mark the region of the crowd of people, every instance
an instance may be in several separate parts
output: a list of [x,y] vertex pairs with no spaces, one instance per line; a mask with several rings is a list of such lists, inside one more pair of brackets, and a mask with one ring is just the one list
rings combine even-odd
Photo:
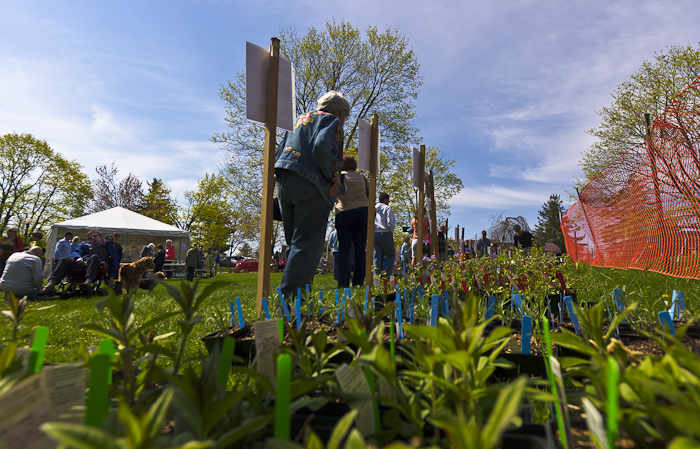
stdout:
[[[287,300],[299,289],[311,283],[324,250],[327,223],[330,212],[335,208],[335,228],[328,242],[332,248],[334,277],[339,287],[364,286],[368,224],[369,183],[366,177],[357,171],[357,161],[353,155],[343,153],[344,123],[350,113],[350,105],[341,93],[330,91],[317,100],[317,111],[309,112],[298,118],[295,132],[286,132],[276,151],[274,164],[279,206],[287,248],[286,261],[280,287]],[[90,230],[84,243],[69,231],[56,243],[54,269],[40,294],[51,294],[66,274],[77,266],[86,266],[85,286],[95,282],[98,268],[103,266],[107,273],[105,282],[111,286],[116,278],[123,253],[117,233],[105,236],[98,230]],[[30,234],[30,250],[23,252],[24,244],[15,227],[8,227],[0,245],[0,291],[30,290],[30,282],[17,284],[13,280],[20,266],[43,267],[45,263],[46,244],[40,231]],[[396,248],[394,240],[396,221],[387,192],[380,192],[375,207],[373,261],[375,276],[393,276],[396,263]],[[418,244],[425,255],[431,254],[430,220],[423,210],[420,236],[417,215],[412,219],[410,233],[404,236],[398,256],[401,267],[400,274],[405,275],[409,266],[417,262]],[[140,257],[153,257],[156,272],[163,270],[167,263],[175,260],[175,247],[168,239],[164,245],[151,243],[142,247]],[[185,256],[186,280],[193,281],[196,270],[203,268],[204,256],[201,246],[192,245]],[[528,254],[532,245],[532,235],[515,225],[514,244]],[[437,254],[443,260],[449,253],[446,243],[446,226],[441,226],[437,234]],[[484,230],[476,246],[477,255],[487,255],[491,243]],[[166,277],[172,277],[172,271],[165,268]]]
[[[6,299],[11,292],[18,297],[27,297],[32,300],[39,296],[49,296],[55,294],[57,285],[70,273],[77,268],[84,269],[84,281],[77,287],[82,291],[90,291],[98,280],[113,288],[118,277],[120,265],[124,260],[124,250],[119,241],[120,237],[119,233],[105,234],[96,229],[88,230],[85,242],[71,231],[67,231],[55,244],[52,263],[54,269],[47,273],[46,260],[46,245],[43,232],[35,231],[29,234],[27,251],[25,244],[16,227],[12,226],[5,229],[5,235],[0,238],[0,289],[5,295]],[[172,240],[167,239],[164,245],[151,243],[142,247],[139,257],[152,257],[155,264],[154,273],[161,272],[169,261],[175,262],[176,252]],[[167,276],[172,277],[172,271],[165,268]],[[47,284],[43,286],[44,277],[48,279]]]

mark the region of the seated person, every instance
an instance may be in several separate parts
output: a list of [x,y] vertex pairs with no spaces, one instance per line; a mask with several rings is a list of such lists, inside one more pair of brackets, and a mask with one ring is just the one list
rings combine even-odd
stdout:
[[59,283],[74,269],[80,267],[86,267],[85,281],[84,284],[89,288],[96,279],[100,268],[103,262],[107,263],[107,267],[108,276],[105,281],[108,286],[114,287],[114,280],[118,276],[119,266],[119,260],[116,247],[111,241],[107,242],[103,240],[103,234],[98,230],[95,229],[88,231],[86,242],[82,242],[76,250],[71,254],[71,258],[65,258],[61,259],[51,275],[49,276],[47,285],[38,293],[41,295],[51,295],[55,293],[55,285]]
[[5,268],[0,279],[0,290],[6,293],[6,299],[9,293],[14,293],[18,299],[26,296],[30,300],[36,299],[37,291],[43,285],[43,272],[42,263],[40,258],[43,254],[43,249],[38,246],[33,246],[27,251],[12,253],[7,260]]

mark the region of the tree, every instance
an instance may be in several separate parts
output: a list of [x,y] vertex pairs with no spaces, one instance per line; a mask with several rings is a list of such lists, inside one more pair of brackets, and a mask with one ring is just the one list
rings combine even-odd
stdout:
[[[380,32],[376,27],[370,27],[363,33],[348,23],[327,22],[323,32],[311,27],[304,36],[299,36],[293,28],[280,30],[281,54],[293,62],[295,67],[296,111],[300,114],[316,108],[316,100],[328,90],[337,90],[347,98],[351,107],[351,114],[345,125],[344,149],[353,154],[357,154],[358,117],[369,121],[375,112],[379,115],[382,144],[381,164],[382,174],[378,182],[378,191],[385,190],[396,197],[391,206],[401,212],[402,216],[412,216],[416,203],[410,187],[410,174],[412,170],[410,143],[419,143],[416,129],[410,121],[416,115],[413,101],[417,98],[422,79],[419,74],[419,65],[404,33],[392,28]],[[226,166],[238,174],[237,183],[246,186],[246,195],[259,204],[261,196],[263,127],[245,119],[245,78],[242,72],[220,89],[219,95],[226,103],[226,122],[231,131],[216,134],[211,138],[232,155]],[[455,161],[445,160],[438,149],[434,147],[436,164],[433,168],[440,210],[447,215],[449,211],[448,201],[461,187],[461,181],[449,171]],[[407,185],[398,186],[397,179]]]
[[578,165],[582,168],[582,177],[576,180],[575,187],[581,188],[602,169],[619,156],[633,147],[644,142],[647,134],[644,113],[650,114],[653,122],[672,102],[675,96],[681,92],[700,75],[700,49],[689,45],[685,47],[670,46],[666,52],[655,54],[652,62],[646,61],[629,79],[618,86],[612,95],[613,101],[611,105],[600,110],[601,124],[596,128],[589,130],[589,134],[599,139],[584,154]]
[[147,182],[148,186],[148,192],[142,197],[139,213],[167,224],[174,225],[177,220],[178,207],[175,201],[171,197],[171,190],[167,188],[162,179],[154,178],[152,182]]
[[140,179],[131,173],[126,177],[117,182],[118,167],[114,161],[109,168],[105,165],[96,167],[96,171],[99,177],[94,180],[93,187],[94,195],[91,200],[89,206],[90,212],[93,213],[113,208],[118,206],[136,212],[140,212],[143,196],[142,183]]
[[534,231],[534,244],[538,247],[543,247],[548,243],[555,243],[561,252],[565,252],[565,242],[563,232],[560,225],[561,221],[560,216],[565,212],[562,201],[558,194],[552,194],[542,208],[538,213],[538,222]]
[[6,134],[0,140],[0,232],[10,224],[17,224],[25,238],[31,231],[42,229],[52,223],[84,214],[86,204],[91,195],[89,179],[77,162],[63,158],[60,154],[52,150],[47,142],[37,139],[30,134]]

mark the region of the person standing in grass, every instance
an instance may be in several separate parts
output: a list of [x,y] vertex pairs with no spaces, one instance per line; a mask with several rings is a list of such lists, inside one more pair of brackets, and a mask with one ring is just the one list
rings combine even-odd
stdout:
[[186,254],[185,264],[187,271],[187,281],[192,282],[194,279],[195,271],[200,261],[200,254],[198,249],[196,245],[192,245]]
[[339,251],[338,256],[338,288],[350,287],[351,253],[354,257],[354,270],[352,278],[352,285],[361,287],[364,283],[366,258],[365,251],[367,239],[368,185],[366,178],[362,174],[357,172],[357,162],[354,156],[348,154],[343,157],[341,177],[345,179],[346,191],[339,195],[335,208],[336,226]]
[[341,185],[339,168],[343,152],[343,125],[350,112],[350,104],[339,92],[330,91],[317,100],[317,111],[306,113],[298,119],[295,132],[286,132],[275,153],[275,171],[280,209],[288,251],[280,288],[285,300],[289,300],[298,288],[305,289],[306,284],[311,284],[323,250],[328,217]]
[[491,244],[490,239],[487,238],[487,231],[482,229],[482,238],[477,241],[477,256],[487,256],[489,255],[488,251]]
[[527,231],[523,231],[520,225],[513,226],[513,231],[515,232],[514,239],[514,244],[516,248],[521,248],[523,255],[529,255],[532,249],[533,237],[531,233]]

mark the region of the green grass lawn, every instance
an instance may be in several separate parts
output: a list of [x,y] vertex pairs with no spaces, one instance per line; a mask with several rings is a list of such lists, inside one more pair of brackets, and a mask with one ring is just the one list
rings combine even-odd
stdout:
[[[29,303],[27,310],[53,305],[50,309],[37,311],[28,315],[22,323],[23,328],[19,333],[20,346],[27,344],[30,331],[34,326],[45,326],[49,328],[49,337],[45,357],[45,363],[61,363],[80,359],[79,352],[81,345],[87,348],[97,346],[102,338],[85,331],[82,326],[88,322],[107,326],[108,312],[100,312],[95,305],[102,297],[76,298],[66,300],[46,300]],[[186,356],[195,356],[201,351],[206,351],[204,345],[198,338],[229,326],[230,322],[229,301],[233,301],[237,297],[241,297],[243,312],[246,322],[255,321],[256,314],[257,273],[222,273],[213,278],[199,280],[200,289],[215,281],[222,281],[226,283],[223,287],[215,291],[205,302],[201,310],[202,321],[196,325],[186,351]],[[181,310],[164,287],[159,286],[151,293],[140,289],[135,296],[135,309],[134,314],[137,321],[144,321],[156,315]],[[177,332],[172,338],[175,342],[179,340],[179,328],[177,323],[181,316],[172,318],[160,324],[157,329],[158,334]],[[326,273],[315,277],[314,289],[328,289],[335,288],[336,284],[331,274]],[[0,338],[5,341],[11,338],[12,330],[8,320],[0,331]],[[281,273],[271,273],[271,290],[274,291],[281,281]],[[166,282],[176,285],[185,281],[177,280],[170,280]]]
[[[628,271],[581,266],[569,283],[576,287],[579,301],[596,301],[610,297],[610,292],[617,287],[624,289],[624,303],[638,302],[643,305],[637,313],[640,318],[654,325],[659,321],[655,313],[665,308],[663,301],[668,299],[674,289],[684,291],[688,317],[698,317],[700,290],[700,281],[677,278],[635,270]],[[28,304],[28,311],[52,304],[52,309],[38,311],[27,316],[20,332],[20,345],[27,345],[29,333],[34,326],[47,326],[50,330],[45,359],[46,363],[60,363],[79,359],[79,347],[96,347],[101,338],[83,330],[84,324],[91,323],[106,325],[108,314],[97,309],[96,304],[101,298],[94,297],[65,300],[40,301]],[[202,320],[195,327],[186,351],[186,357],[196,356],[205,349],[200,337],[230,326],[229,302],[240,296],[246,323],[256,320],[256,309],[257,273],[225,273],[210,279],[199,280],[200,289],[215,281],[224,281],[225,285],[213,293],[205,302],[201,310]],[[135,296],[135,318],[140,322],[161,314],[181,310],[164,287],[159,286],[151,293],[141,289]],[[177,324],[180,315],[160,323],[157,328],[158,334],[177,332],[171,339],[179,342],[179,328]],[[331,273],[315,276],[315,291],[322,289],[328,292],[336,287]],[[4,340],[11,338],[12,333],[8,320],[0,332],[0,338]],[[281,273],[271,273],[271,288],[273,292],[281,280]],[[173,280],[168,282],[177,286],[182,280]],[[327,300],[331,300],[331,295],[326,293]],[[171,349],[175,351],[175,343]]]

